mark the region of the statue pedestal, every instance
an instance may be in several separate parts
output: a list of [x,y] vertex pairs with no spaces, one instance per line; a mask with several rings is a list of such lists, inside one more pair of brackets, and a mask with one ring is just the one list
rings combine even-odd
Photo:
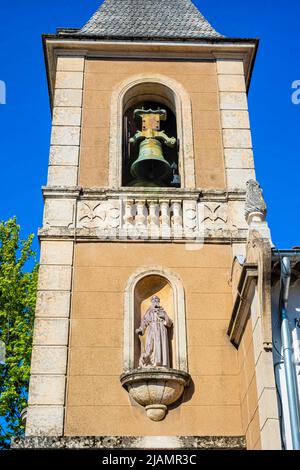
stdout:
[[159,368],[154,369],[136,369],[122,374],[120,378],[122,386],[127,390],[131,398],[141,405],[145,407],[148,418],[154,421],[160,421],[165,418],[167,411],[167,406],[173,404],[182,396],[185,387],[189,385],[190,379],[190,375],[186,372],[173,369]]

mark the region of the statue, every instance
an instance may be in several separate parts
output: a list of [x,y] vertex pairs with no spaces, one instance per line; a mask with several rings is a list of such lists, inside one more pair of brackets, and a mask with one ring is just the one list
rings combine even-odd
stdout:
[[265,201],[263,197],[262,190],[258,182],[254,180],[249,180],[246,184],[247,188],[245,208],[245,215],[247,222],[250,214],[255,213],[260,213],[265,220],[267,212],[267,207]]
[[156,296],[151,297],[151,307],[147,309],[140,326],[136,331],[139,336],[143,336],[147,329],[146,345],[144,351],[142,351],[139,363],[139,368],[155,368],[159,367],[170,368],[169,347],[168,328],[171,328],[172,324],[172,320],[168,316],[164,309],[160,305],[160,299]]

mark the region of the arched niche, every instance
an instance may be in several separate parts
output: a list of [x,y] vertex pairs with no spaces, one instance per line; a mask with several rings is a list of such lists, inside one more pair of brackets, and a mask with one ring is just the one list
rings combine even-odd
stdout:
[[109,162],[109,186],[117,189],[122,187],[122,169],[123,145],[123,117],[127,109],[142,101],[150,101],[160,103],[170,108],[176,117],[177,129],[177,134],[179,143],[178,156],[179,172],[181,176],[181,187],[193,189],[196,187],[192,125],[192,110],[190,97],[182,85],[173,79],[162,75],[156,74],[150,75],[143,74],[131,77],[116,86],[112,94],[111,101],[110,139]]
[[[172,273],[163,269],[147,269],[146,271],[141,270],[133,274],[129,280],[125,292],[124,319],[123,368],[125,372],[136,369],[137,368],[141,351],[141,342],[138,336],[135,332],[140,325],[142,318],[150,304],[151,298],[154,294],[161,298],[161,304],[173,322],[173,326],[170,332],[169,340],[171,364],[171,368],[187,372],[188,370],[186,333],[186,321],[184,292],[181,281]],[[144,337],[141,341],[145,341]]]

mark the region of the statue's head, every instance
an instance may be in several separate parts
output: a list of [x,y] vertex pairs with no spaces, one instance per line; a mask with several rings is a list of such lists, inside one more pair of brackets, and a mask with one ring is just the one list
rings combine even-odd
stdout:
[[159,307],[160,305],[160,298],[158,296],[154,295],[151,299],[151,304],[152,302],[153,307]]
[[254,188],[254,187],[262,189],[260,187],[260,185],[256,180],[252,179],[251,179],[247,181],[246,184],[247,189]]

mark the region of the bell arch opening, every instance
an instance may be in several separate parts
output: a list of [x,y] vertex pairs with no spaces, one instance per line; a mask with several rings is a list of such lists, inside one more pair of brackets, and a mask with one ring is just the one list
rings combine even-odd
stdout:
[[[110,133],[111,136],[109,144],[109,186],[115,189],[126,188],[123,184],[123,176],[122,165],[124,157],[124,117],[129,108],[133,107],[137,104],[143,102],[150,102],[169,108],[176,118],[176,128],[177,140],[176,145],[178,157],[177,181],[178,187],[184,188],[195,189],[196,185],[194,153],[192,111],[191,100],[189,95],[181,83],[167,76],[160,74],[147,74],[143,73],[138,75],[132,76],[117,84],[111,96]],[[162,144],[165,150],[166,146],[163,141]]]
[[152,83],[141,83],[128,90],[124,97],[123,102],[122,181],[122,186],[137,187],[170,187],[177,188],[181,186],[179,162],[179,142],[177,129],[176,106],[174,93],[164,85]]

